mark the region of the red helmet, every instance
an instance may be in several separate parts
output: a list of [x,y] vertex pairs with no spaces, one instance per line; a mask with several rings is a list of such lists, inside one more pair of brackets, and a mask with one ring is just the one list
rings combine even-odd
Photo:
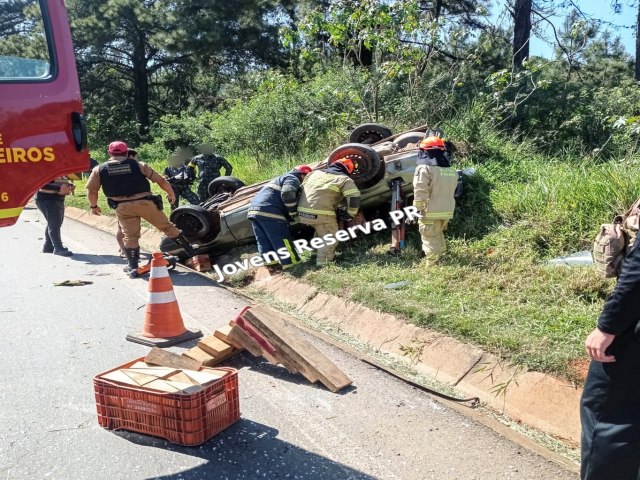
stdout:
[[353,160],[349,158],[345,157],[337,160],[332,163],[339,163],[345,166],[349,174],[352,174],[356,168]]
[[440,138],[435,136],[430,136],[421,141],[419,147],[422,150],[433,150],[435,149],[444,151],[446,148],[444,141]]
[[127,155],[129,150],[127,144],[121,141],[114,141],[109,144],[108,149],[108,153],[111,155]]
[[294,166],[294,170],[305,175],[309,174],[312,170],[310,166],[306,165],[299,165],[295,167]]

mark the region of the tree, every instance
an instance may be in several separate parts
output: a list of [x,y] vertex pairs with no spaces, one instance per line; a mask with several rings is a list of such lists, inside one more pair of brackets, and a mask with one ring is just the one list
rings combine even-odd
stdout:
[[528,58],[529,54],[531,30],[531,22],[532,0],[515,0],[515,4],[513,10],[514,27],[513,34],[513,62],[515,67],[521,67],[524,60]]
[[636,27],[636,32],[635,53],[635,80],[640,81],[640,3],[639,1],[637,6]]
[[[125,129],[135,142],[145,139],[154,120],[167,113],[176,113],[187,105],[200,74],[213,77],[221,73],[234,74],[250,69],[282,64],[282,50],[278,43],[278,16],[281,11],[279,0],[240,0],[232,2],[220,0],[68,0],[71,17],[81,82],[86,98],[87,109],[94,120],[98,118],[107,123],[95,131],[108,132],[120,131],[125,123]],[[132,117],[137,124],[137,132],[131,132]]]

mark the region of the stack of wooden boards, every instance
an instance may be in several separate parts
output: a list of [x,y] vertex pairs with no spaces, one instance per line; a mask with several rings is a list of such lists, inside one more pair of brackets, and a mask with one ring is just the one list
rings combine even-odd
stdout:
[[162,392],[191,394],[203,390],[203,386],[218,380],[226,375],[226,371],[209,369],[205,371],[199,371],[195,369],[166,367],[144,362],[137,362],[129,367],[116,370],[103,374],[100,378],[125,385],[141,387]]
[[207,366],[214,365],[240,351],[245,349],[255,356],[261,356],[274,365],[281,365],[294,374],[299,373],[312,383],[320,382],[334,393],[352,384],[352,380],[324,355],[309,342],[303,338],[286,315],[262,306],[256,306],[247,309],[227,327],[217,330],[213,336],[203,338],[196,347],[182,354],[188,357],[200,361]]
[[186,351],[182,355],[196,361],[205,366],[214,366],[218,364],[243,350],[243,348],[236,348],[230,343],[227,337],[231,330],[232,326],[228,326],[216,330],[213,335],[202,338],[197,344],[197,346]]

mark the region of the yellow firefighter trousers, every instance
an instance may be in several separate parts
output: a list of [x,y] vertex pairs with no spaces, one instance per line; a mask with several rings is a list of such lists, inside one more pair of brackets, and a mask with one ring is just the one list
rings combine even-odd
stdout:
[[151,200],[137,200],[120,203],[116,209],[116,215],[124,236],[124,245],[128,248],[135,248],[139,247],[139,241],[141,233],[141,218],[145,220],[161,231],[169,238],[174,238],[180,235],[180,231],[172,224],[162,210],[161,212]]
[[446,251],[446,246],[444,234],[448,224],[448,220],[428,220],[428,221],[419,221],[419,230],[422,242],[422,249],[427,259],[435,261],[439,259]]
[[[316,265],[323,265],[334,261],[336,249],[337,249],[337,242],[332,245],[327,245],[317,249]],[[329,219],[329,221],[324,223],[316,223],[312,224],[315,230],[315,237],[322,237],[325,235],[330,234],[335,235],[338,230],[338,225],[336,220]]]

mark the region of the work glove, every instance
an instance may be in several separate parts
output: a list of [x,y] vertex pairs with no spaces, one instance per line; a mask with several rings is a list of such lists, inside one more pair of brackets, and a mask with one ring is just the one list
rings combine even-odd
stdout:
[[346,221],[350,221],[353,220],[354,217],[349,214],[348,213],[347,211],[342,209],[338,209],[337,212],[338,219]]

